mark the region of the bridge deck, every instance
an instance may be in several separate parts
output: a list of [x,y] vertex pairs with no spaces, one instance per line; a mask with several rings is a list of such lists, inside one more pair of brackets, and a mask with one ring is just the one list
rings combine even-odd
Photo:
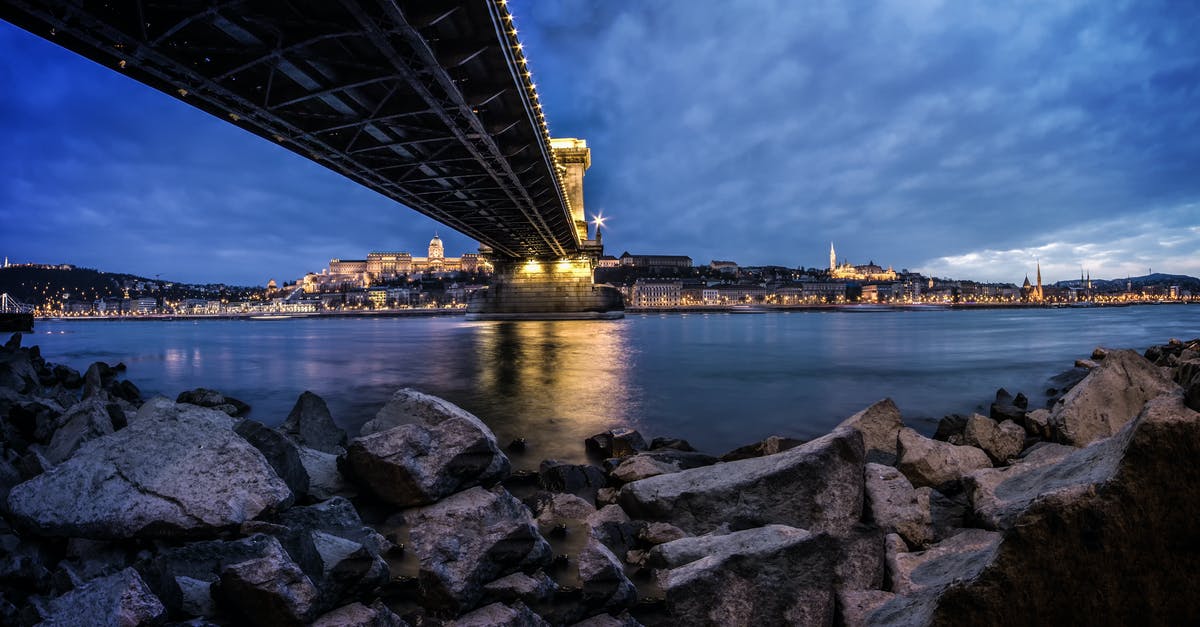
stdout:
[[1,18],[290,149],[469,236],[507,257],[561,257],[581,248],[538,103],[503,0],[458,0],[432,3],[420,0],[282,0],[270,2],[191,0],[101,2],[93,0],[7,0],[0,4]]

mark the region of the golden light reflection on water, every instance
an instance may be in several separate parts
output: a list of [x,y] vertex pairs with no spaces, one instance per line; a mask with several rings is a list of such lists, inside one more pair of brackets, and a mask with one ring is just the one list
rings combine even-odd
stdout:
[[520,322],[482,322],[474,335],[478,398],[506,405],[518,405],[502,413],[512,417],[503,423],[491,425],[504,444],[517,436],[528,438],[530,457],[577,459],[582,458],[584,438],[615,425],[633,424],[639,399],[630,397],[629,377],[632,346],[628,336],[628,323],[608,321],[524,321]]

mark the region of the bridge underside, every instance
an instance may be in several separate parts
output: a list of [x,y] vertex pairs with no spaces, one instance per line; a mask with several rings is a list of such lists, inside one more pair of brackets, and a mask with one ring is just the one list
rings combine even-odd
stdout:
[[192,0],[103,2],[94,0],[8,0],[0,5],[1,18],[294,151],[477,240],[499,257],[527,259],[565,258],[580,253],[583,242],[559,176],[539,103],[506,8],[493,0],[430,2],[419,0],[283,0],[272,2]]

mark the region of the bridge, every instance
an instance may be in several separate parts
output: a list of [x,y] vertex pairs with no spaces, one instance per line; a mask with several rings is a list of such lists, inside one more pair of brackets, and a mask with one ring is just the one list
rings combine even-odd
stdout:
[[0,5],[2,19],[295,152],[479,241],[498,269],[491,288],[476,307],[481,313],[518,314],[539,311],[562,314],[620,309],[619,293],[591,284],[591,271],[602,247],[588,236],[581,181],[591,159],[585,141],[551,139],[535,84],[505,0],[283,0],[268,2],[241,0],[39,0],[4,0]]

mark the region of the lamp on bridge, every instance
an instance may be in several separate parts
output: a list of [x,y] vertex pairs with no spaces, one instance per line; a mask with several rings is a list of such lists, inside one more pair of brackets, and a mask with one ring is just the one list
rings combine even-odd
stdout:
[[598,245],[602,244],[601,226],[603,227],[607,219],[601,213],[593,214],[592,222],[595,226],[595,240]]

